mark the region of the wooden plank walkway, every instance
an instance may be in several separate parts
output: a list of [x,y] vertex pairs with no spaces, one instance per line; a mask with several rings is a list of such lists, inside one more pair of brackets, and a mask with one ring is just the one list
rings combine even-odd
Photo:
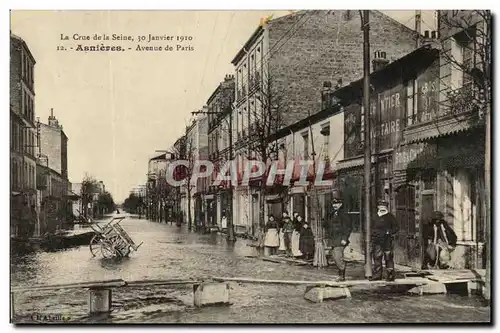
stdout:
[[235,282],[244,283],[267,284],[292,285],[317,286],[334,287],[347,287],[363,285],[389,286],[392,285],[419,285],[428,284],[430,281],[424,278],[417,278],[397,279],[394,281],[388,281],[382,280],[378,281],[360,280],[351,280],[341,282],[337,281],[313,281],[291,280],[276,280],[262,279],[239,277],[213,277],[212,280],[220,282]]
[[95,281],[64,284],[42,285],[37,285],[29,287],[17,287],[11,288],[11,292],[38,291],[47,290],[70,289],[95,288],[108,288],[121,287],[127,284],[123,279],[116,279],[114,280]]

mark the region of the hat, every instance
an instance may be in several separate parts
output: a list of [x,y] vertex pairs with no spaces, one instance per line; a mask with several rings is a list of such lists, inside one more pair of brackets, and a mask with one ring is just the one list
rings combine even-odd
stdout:
[[443,220],[444,218],[444,216],[442,212],[438,211],[434,211],[431,215],[431,220]]
[[377,202],[377,206],[387,206],[389,205],[387,201],[383,200],[378,200]]

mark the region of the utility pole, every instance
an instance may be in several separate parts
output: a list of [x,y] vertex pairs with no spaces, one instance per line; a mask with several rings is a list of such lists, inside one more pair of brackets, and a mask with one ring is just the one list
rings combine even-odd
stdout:
[[370,278],[372,274],[371,237],[371,148],[370,103],[370,82],[369,78],[370,72],[370,55],[369,32],[369,10],[363,10],[361,16],[363,35],[363,56],[364,78],[363,100],[364,116],[364,181],[365,187],[364,191],[365,229],[365,277]]
[[[227,217],[226,215],[227,221],[227,241],[232,242],[236,241],[235,240],[233,218],[233,185],[231,179],[229,189],[229,197],[230,201],[229,208],[229,213]],[[232,131],[233,133],[232,126],[233,126],[232,121],[232,117],[233,109],[230,105],[231,111],[229,114],[228,124],[229,140],[229,161],[232,161],[234,157],[233,154],[233,144]],[[210,115],[210,114],[219,116],[220,112],[208,111],[196,111],[190,113],[194,115],[201,114]]]
[[416,41],[416,48],[418,48],[420,47],[420,43],[421,25],[421,10],[416,10],[415,13],[415,31],[417,32]]

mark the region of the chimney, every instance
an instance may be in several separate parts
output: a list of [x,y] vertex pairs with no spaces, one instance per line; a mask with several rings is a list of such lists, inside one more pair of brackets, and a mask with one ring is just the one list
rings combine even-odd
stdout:
[[58,121],[54,115],[53,108],[51,108],[51,114],[48,118],[48,125],[52,127],[59,128],[59,124]]
[[342,86],[342,82],[343,84],[342,78],[340,78],[337,80],[337,84],[335,86],[335,90],[340,89]]
[[422,39],[421,46],[428,45],[434,46],[435,47],[439,47],[437,43],[438,43],[438,32],[436,31],[427,31],[429,30],[425,31],[424,38]]
[[375,72],[385,67],[390,62],[387,58],[387,56],[386,52],[382,51],[375,51],[374,54],[374,58],[372,61],[373,72]]
[[322,99],[322,109],[325,109],[331,106],[331,99],[330,97],[333,90],[332,89],[332,82],[328,81],[324,81],[323,86],[321,93]]

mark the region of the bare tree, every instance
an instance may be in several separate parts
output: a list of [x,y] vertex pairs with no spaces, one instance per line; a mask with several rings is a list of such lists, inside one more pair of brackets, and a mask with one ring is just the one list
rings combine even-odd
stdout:
[[[262,80],[257,72],[249,80],[249,90],[254,92],[256,99],[255,108],[249,111],[249,128],[246,147],[248,155],[254,154],[255,158],[265,163],[270,160],[277,160],[280,148],[279,143],[273,136],[284,124],[284,116],[288,108],[286,101],[285,94],[277,87],[279,86],[272,76],[263,70]],[[263,235],[263,231],[265,224],[265,198],[267,191],[266,183],[267,171],[260,177],[259,186],[259,227],[258,234]],[[274,184],[281,194],[288,193],[288,187]]]
[[[445,63],[451,64],[453,70],[460,76],[457,87],[444,87],[448,90],[446,98],[448,111],[454,113],[458,111],[477,111],[482,120],[487,116],[491,99],[492,69],[491,65],[492,39],[492,19],[490,10],[442,10],[439,15],[440,31],[444,31],[447,37],[442,39],[441,56]],[[457,44],[459,51],[450,44]]]
[[81,206],[83,216],[88,219],[88,212],[87,210],[88,204],[92,202],[94,194],[97,192],[98,187],[98,183],[96,179],[95,179],[91,176],[87,174],[83,178],[80,193],[82,208]]
[[[183,179],[183,184],[180,186],[185,188],[187,197],[188,205],[188,209],[187,213],[188,217],[188,230],[192,230],[192,221],[193,221],[191,213],[191,196],[192,190],[195,186],[191,184],[194,168],[195,163],[196,147],[194,147],[192,140],[186,133],[179,139],[174,147],[174,154],[179,157],[179,159],[187,162],[186,165],[176,167],[181,171]],[[180,191],[177,193],[180,194]]]

